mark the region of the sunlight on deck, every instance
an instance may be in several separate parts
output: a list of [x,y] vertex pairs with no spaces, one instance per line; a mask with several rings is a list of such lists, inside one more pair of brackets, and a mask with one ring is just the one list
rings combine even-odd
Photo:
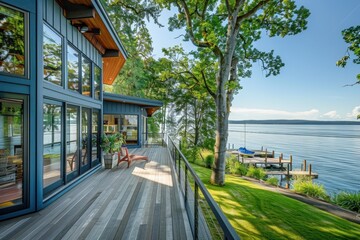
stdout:
[[144,168],[136,167],[134,169],[132,173],[132,175],[133,175],[161,184],[171,187],[173,187],[173,184],[171,174],[171,168],[168,166],[159,164],[158,162],[154,161],[150,161],[150,162],[145,164]]

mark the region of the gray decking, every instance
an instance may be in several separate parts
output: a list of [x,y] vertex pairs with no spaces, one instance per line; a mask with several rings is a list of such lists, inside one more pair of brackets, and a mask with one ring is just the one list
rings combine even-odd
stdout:
[[185,210],[181,202],[177,182],[173,175],[174,171],[166,148],[148,148],[132,150],[137,154],[149,156],[149,162],[143,161],[134,161],[127,170],[127,163],[123,163],[118,167],[111,170],[100,170],[82,182],[51,205],[39,212],[6,221],[0,222],[0,239],[192,239],[191,232]]

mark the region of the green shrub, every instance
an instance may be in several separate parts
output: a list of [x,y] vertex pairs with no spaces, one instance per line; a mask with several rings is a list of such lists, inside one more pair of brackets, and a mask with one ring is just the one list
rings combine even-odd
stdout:
[[257,168],[251,165],[248,169],[246,176],[254,178],[259,180],[263,180],[264,179],[266,175],[265,171],[261,168]]
[[293,185],[294,189],[295,192],[303,194],[308,196],[325,200],[328,200],[329,198],[323,185],[318,184],[314,183],[310,180],[311,181],[305,180],[296,180]]
[[266,181],[266,183],[267,183],[273,186],[278,186],[279,184],[279,179],[276,177],[271,177],[270,179],[269,177]]
[[233,155],[232,155],[226,159],[226,172],[231,174],[235,174],[243,176],[245,176],[247,172],[247,165],[243,164],[239,162],[237,156]]
[[211,168],[213,164],[214,160],[214,155],[207,155],[205,158],[205,165],[207,168]]
[[352,211],[360,213],[360,192],[355,193],[357,192],[352,193],[348,192],[340,192],[334,196],[332,200],[335,204],[340,206],[341,207],[348,209]]

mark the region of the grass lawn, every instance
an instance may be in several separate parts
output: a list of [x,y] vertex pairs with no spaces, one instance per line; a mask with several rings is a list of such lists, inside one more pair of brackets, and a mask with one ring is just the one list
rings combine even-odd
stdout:
[[327,240],[340,239],[360,239],[360,225],[348,221],[296,200],[289,198],[278,193],[272,192],[265,190],[260,186],[232,175],[226,175],[226,184],[223,188],[209,184],[211,170],[197,165],[192,165],[195,170],[215,200],[219,205],[239,235],[243,239],[310,239],[319,240],[323,239]]

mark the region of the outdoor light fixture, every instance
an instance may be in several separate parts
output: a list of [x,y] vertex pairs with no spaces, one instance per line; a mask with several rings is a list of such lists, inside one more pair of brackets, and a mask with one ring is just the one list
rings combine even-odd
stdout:
[[82,23],[78,24],[71,24],[75,27],[83,34],[86,33],[91,33],[95,35],[100,35],[101,33],[100,34],[100,29],[98,28],[94,28],[90,29],[86,24]]
[[82,33],[88,32],[89,29],[88,26],[84,25],[78,28],[78,30]]

